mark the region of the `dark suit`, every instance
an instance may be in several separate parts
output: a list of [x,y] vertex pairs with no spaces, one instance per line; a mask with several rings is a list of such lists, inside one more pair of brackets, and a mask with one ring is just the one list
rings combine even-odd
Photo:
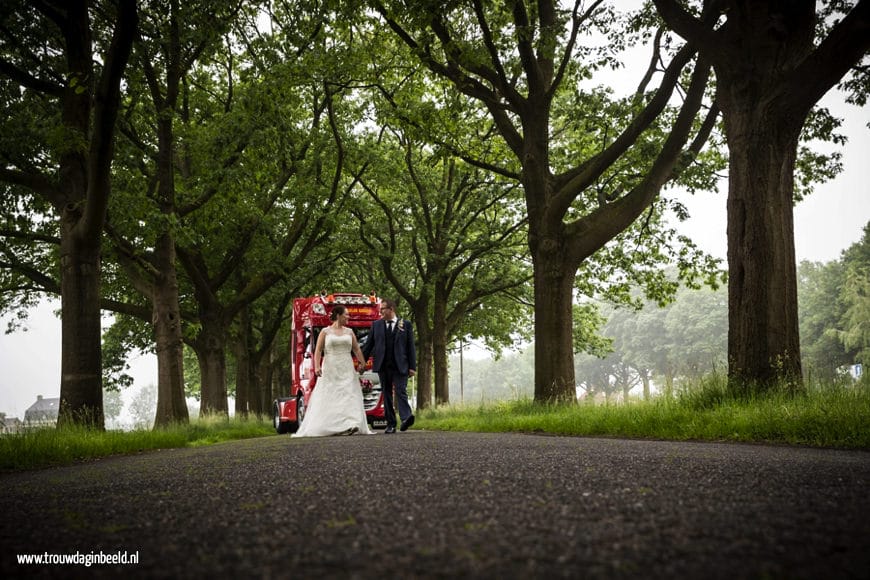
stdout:
[[388,337],[387,324],[383,318],[373,322],[369,337],[362,349],[363,355],[367,360],[374,353],[373,370],[378,373],[385,400],[385,417],[388,427],[396,428],[397,423],[396,412],[394,407],[393,392],[394,386],[396,402],[398,406],[399,417],[403,422],[413,414],[407,396],[407,382],[410,369],[416,371],[416,354],[413,327],[410,321],[398,318],[394,321],[392,335]]

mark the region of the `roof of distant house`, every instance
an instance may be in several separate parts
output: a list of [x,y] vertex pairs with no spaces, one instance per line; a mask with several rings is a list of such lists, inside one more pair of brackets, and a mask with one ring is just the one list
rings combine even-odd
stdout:
[[60,398],[45,398],[39,395],[36,402],[29,407],[25,412],[25,419],[48,416],[56,416],[59,410]]

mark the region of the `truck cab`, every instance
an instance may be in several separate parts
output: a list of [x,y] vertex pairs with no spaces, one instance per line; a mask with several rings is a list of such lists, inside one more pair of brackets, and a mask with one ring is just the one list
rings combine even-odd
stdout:
[[[273,403],[273,424],[278,434],[296,432],[304,419],[310,397],[316,387],[317,377],[313,371],[313,359],[316,342],[320,332],[332,323],[330,316],[334,307],[340,304],[347,308],[350,318],[347,326],[353,330],[361,347],[367,342],[372,322],[380,318],[379,300],[374,294],[340,293],[321,293],[320,295],[294,299],[293,304],[291,340],[290,339],[291,385],[288,396],[277,398]],[[368,360],[365,372],[360,375],[360,382],[367,419],[372,428],[386,427],[382,390],[377,373],[371,370],[372,361]]]

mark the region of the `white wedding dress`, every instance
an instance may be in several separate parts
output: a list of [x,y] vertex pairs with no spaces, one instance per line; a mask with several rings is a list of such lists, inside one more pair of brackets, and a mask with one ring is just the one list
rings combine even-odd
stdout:
[[351,330],[347,329],[341,334],[337,334],[331,329],[325,329],[324,355],[321,368],[322,374],[317,381],[301,424],[294,437],[311,437],[358,433],[363,434],[373,434],[367,423],[359,377],[351,357],[352,343]]

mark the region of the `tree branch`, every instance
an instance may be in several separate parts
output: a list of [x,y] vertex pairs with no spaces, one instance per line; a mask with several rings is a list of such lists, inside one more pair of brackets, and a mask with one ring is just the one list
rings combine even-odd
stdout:
[[870,0],[860,0],[856,6],[839,22],[835,26],[819,45],[790,75],[788,85],[784,92],[796,114],[805,114],[821,99],[823,95],[840,81],[852,67],[859,63],[870,50]]
[[672,176],[683,146],[687,140],[695,118],[701,107],[711,66],[705,59],[698,59],[685,100],[671,131],[653,165],[642,182],[626,195],[613,203],[599,208],[566,226],[566,234],[570,238],[571,258],[577,264],[596,251],[635,220],[653,200],[663,186]]
[[8,169],[4,167],[0,167],[0,181],[13,185],[17,185],[25,187],[29,189],[46,200],[56,208],[62,207],[65,201],[63,193],[56,188],[55,184],[43,175]]
[[591,185],[597,179],[636,142],[640,135],[655,121],[666,106],[678,82],[683,68],[696,52],[692,44],[686,44],[676,55],[666,70],[659,89],[644,109],[629,125],[610,146],[570,171],[556,178],[556,194],[549,211],[560,216],[564,214],[577,195]]
[[96,105],[94,112],[94,129],[89,154],[88,201],[81,226],[82,234],[88,237],[99,237],[103,227],[111,187],[110,176],[114,142],[114,129],[120,104],[120,82],[129,59],[138,24],[138,18],[135,0],[120,0],[118,8],[118,19],[111,43],[94,97]]

